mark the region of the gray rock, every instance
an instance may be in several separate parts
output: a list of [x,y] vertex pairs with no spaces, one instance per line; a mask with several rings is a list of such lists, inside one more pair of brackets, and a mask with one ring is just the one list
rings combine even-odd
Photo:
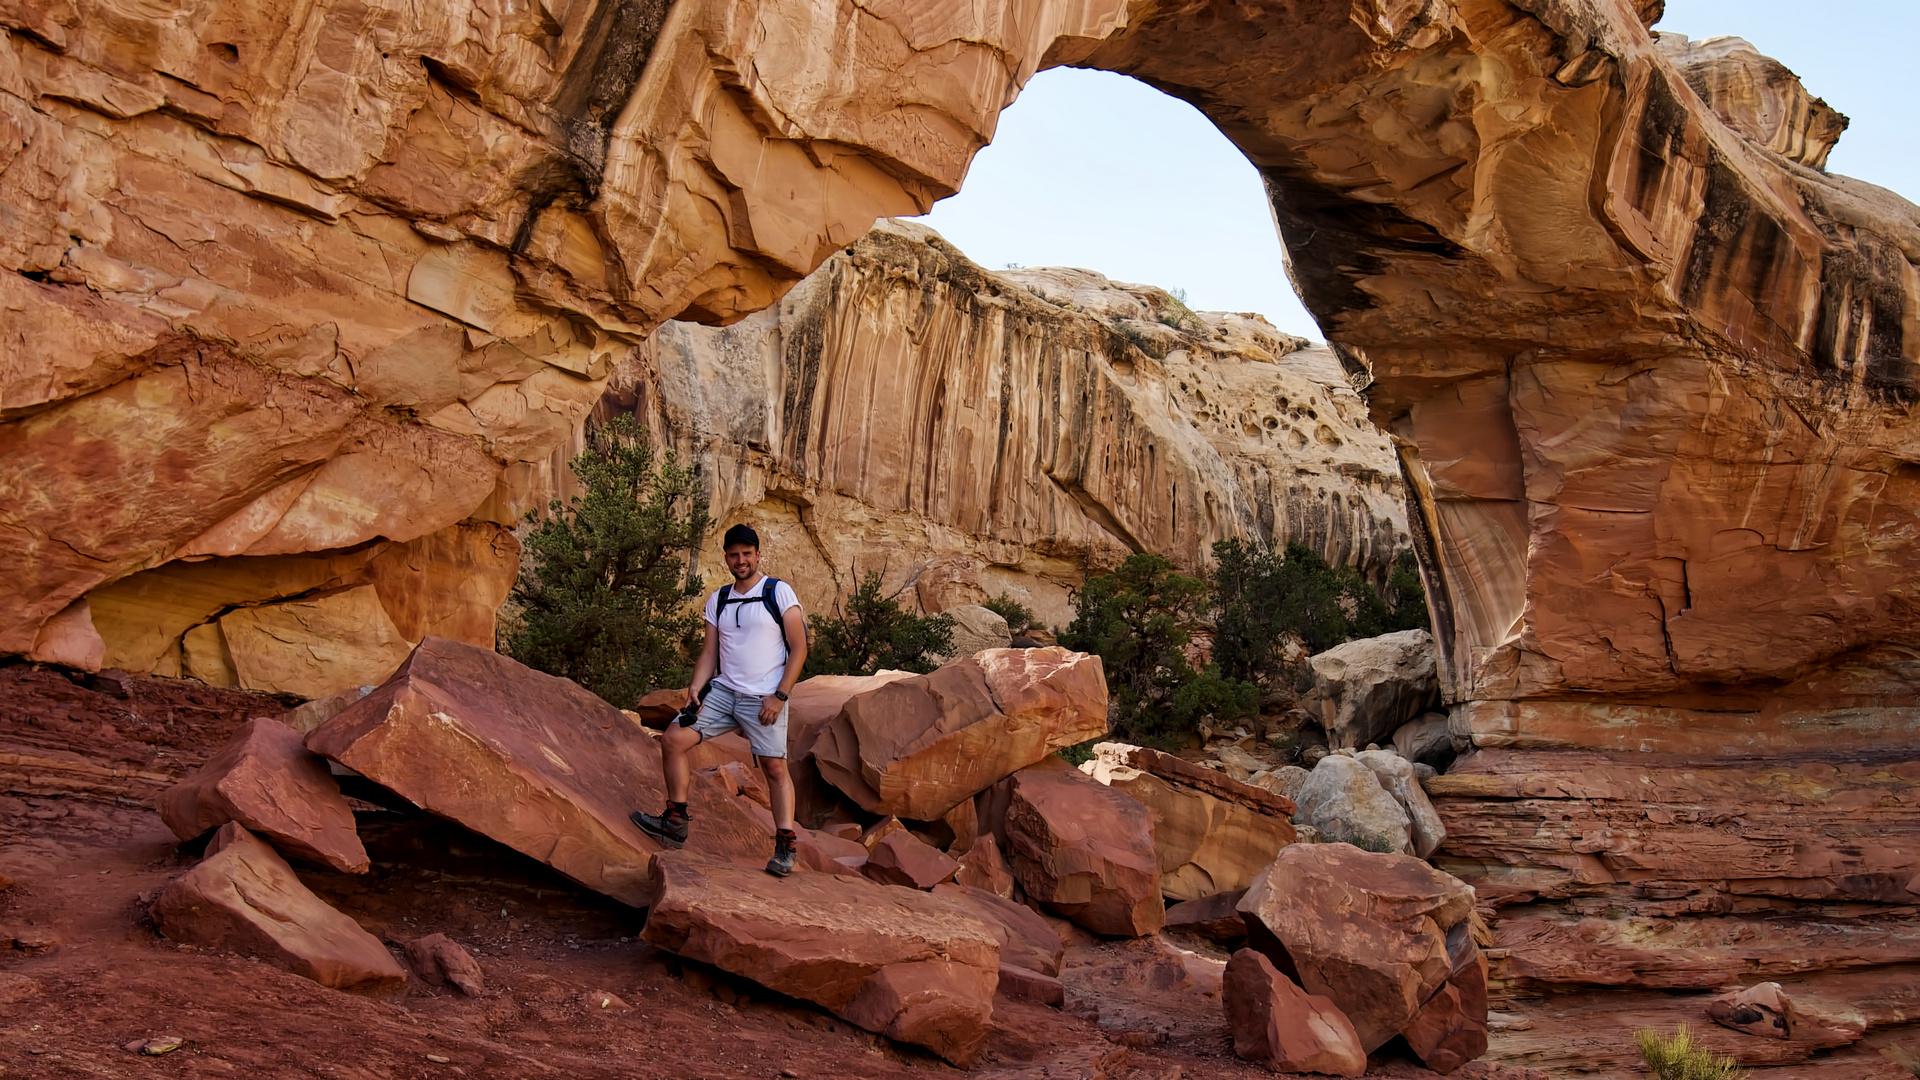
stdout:
[[953,651],[938,658],[943,662],[974,655],[988,649],[1012,647],[1012,639],[1006,619],[981,605],[959,605],[945,609],[942,613],[953,617],[955,623],[952,638]]
[[1431,711],[1399,727],[1393,734],[1392,743],[1395,750],[1407,760],[1428,765],[1439,771],[1444,771],[1454,760],[1455,752],[1446,714]]
[[1424,788],[1425,783],[1439,775],[1438,770],[1431,766],[1420,762],[1415,762],[1413,766],[1415,774]]
[[1335,753],[1323,758],[1299,789],[1295,822],[1315,828],[1322,842],[1345,842],[1369,851],[1406,854],[1412,852],[1412,827],[1408,814],[1399,801],[1385,790],[1373,770],[1350,756]]
[[1321,720],[1333,746],[1358,747],[1386,739],[1406,722],[1420,715],[1437,701],[1438,683],[1433,638],[1425,630],[1410,630],[1367,639],[1351,641],[1309,658]]
[[1380,784],[1405,810],[1411,826],[1412,854],[1423,859],[1429,858],[1446,839],[1445,828],[1416,776],[1413,764],[1392,750],[1369,750],[1356,755],[1356,760],[1373,771]]
[[1298,766],[1288,765],[1275,770],[1270,775],[1276,778],[1280,785],[1280,794],[1298,803],[1300,792],[1311,774],[1309,770]]

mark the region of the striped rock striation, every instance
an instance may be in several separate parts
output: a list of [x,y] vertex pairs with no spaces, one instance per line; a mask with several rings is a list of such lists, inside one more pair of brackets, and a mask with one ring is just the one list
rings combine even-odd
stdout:
[[[605,408],[632,408],[710,471],[716,519],[753,521],[767,539],[769,563],[818,607],[845,593],[870,569],[932,611],[1011,593],[1056,626],[1072,618],[1066,597],[1091,565],[1110,565],[1138,550],[1166,554],[1192,571],[1222,538],[1301,544],[1378,576],[1408,541],[1395,454],[1329,350],[1281,333],[1256,315],[1190,312],[1162,288],[1115,283],[1094,272],[1065,269],[985,271],[923,225],[887,220],[808,277],[776,306],[725,328],[668,322],[633,362],[617,369]],[[709,577],[724,579],[716,542],[705,554]]]

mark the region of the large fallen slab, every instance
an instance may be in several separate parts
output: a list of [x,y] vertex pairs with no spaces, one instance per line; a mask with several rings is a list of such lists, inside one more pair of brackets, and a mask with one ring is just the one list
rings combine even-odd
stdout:
[[[1458,973],[1481,960],[1468,924],[1474,892],[1461,881],[1407,855],[1369,853],[1347,844],[1290,845],[1252,885],[1237,907],[1248,924],[1250,947],[1260,950],[1309,994],[1328,997],[1351,1020],[1365,1051],[1371,1052],[1410,1026],[1424,1006]],[[1477,1018],[1484,1030],[1486,1004],[1481,990]]]
[[237,822],[267,840],[285,855],[352,874],[369,870],[369,858],[357,834],[352,811],[323,759],[305,749],[302,734],[275,718],[255,718],[242,727],[240,734],[197,770],[162,794],[157,807],[163,822],[182,840],[192,840],[228,822]]
[[374,994],[400,990],[406,985],[406,972],[379,940],[308,890],[285,862],[269,846],[236,823],[221,826],[202,862],[163,889],[150,910],[155,926],[167,939],[259,958],[335,989]]
[[811,748],[822,777],[869,812],[925,821],[941,819],[963,801],[1057,749],[1087,741],[1107,731],[1107,692],[1099,658],[1050,646],[1038,649],[997,649],[951,663],[930,674],[903,679],[850,698]]
[[1153,933],[1164,925],[1165,911],[1150,812],[1140,802],[1095,780],[1056,758],[1014,774],[1005,825],[1014,877],[1031,897],[1082,927],[1100,934],[1130,937]]
[[[419,646],[390,681],[313,731],[306,746],[427,809],[538,860],[592,889],[628,904],[641,904],[650,860],[661,847],[638,830],[626,816],[635,807],[657,811],[664,799],[661,756],[653,737],[615,708],[572,682],[537,672],[489,650],[431,636]],[[762,862],[772,852],[770,836],[712,778],[696,776],[690,799],[693,818],[690,850]]]
[[822,778],[815,754],[816,744],[849,699],[893,682],[916,677],[912,672],[888,669],[869,676],[817,676],[799,681],[790,695],[788,730],[788,761],[796,793],[796,817],[801,824],[819,826],[837,809],[851,805],[844,794]]
[[963,904],[995,929],[1001,945],[1002,965],[1012,965],[1052,977],[1059,975],[1064,945],[1060,937],[1043,917],[1025,905],[981,889],[943,882],[932,889],[934,895]]
[[1240,949],[1227,963],[1223,979],[1223,997],[1236,1055],[1282,1073],[1316,1073],[1347,1077],[1361,1076],[1367,1069],[1367,1058],[1350,1021],[1328,998],[1303,992],[1264,955],[1254,949]]
[[[1284,846],[1295,841],[1297,833],[1286,813],[1274,813],[1283,805],[1290,811],[1293,805],[1283,797],[1148,749],[1130,754],[1129,761],[1144,761],[1159,767],[1161,775],[1135,767],[1109,767],[1109,786],[1139,801],[1150,812],[1163,895],[1175,901],[1189,901],[1229,891],[1244,890]],[[1206,787],[1189,784],[1190,773],[1169,767],[1168,762],[1178,762],[1193,774],[1205,774]]]
[[748,867],[688,851],[655,857],[644,904],[649,911],[642,939],[672,953],[714,966],[784,994],[818,1004],[846,1020],[896,1040],[924,1046],[957,1065],[968,1065],[989,1031],[1000,958],[999,934],[966,905],[929,893],[828,874],[798,874],[783,880]]
[[1333,746],[1360,749],[1371,743],[1390,741],[1392,734],[1403,724],[1421,715],[1435,703],[1439,688],[1434,640],[1426,630],[1407,630],[1371,638],[1349,641],[1308,658],[1314,679],[1313,699],[1318,705],[1321,721]]

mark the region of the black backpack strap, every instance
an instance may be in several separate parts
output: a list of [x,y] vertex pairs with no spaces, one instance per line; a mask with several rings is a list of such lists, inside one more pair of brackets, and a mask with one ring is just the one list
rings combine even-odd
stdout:
[[780,628],[780,638],[787,653],[791,655],[791,649],[786,640],[782,616],[775,593],[780,583],[779,579],[768,576],[764,581],[761,599],[773,620],[775,625]]

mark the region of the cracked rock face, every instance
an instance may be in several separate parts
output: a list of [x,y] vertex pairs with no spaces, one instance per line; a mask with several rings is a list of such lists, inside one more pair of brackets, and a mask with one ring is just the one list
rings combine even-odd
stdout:
[[[918,223],[885,220],[794,288],[778,305],[725,328],[669,322],[638,357],[616,369],[609,399],[630,404],[687,455],[712,463],[714,517],[752,520],[806,604],[819,611],[870,568],[930,612],[969,605],[1006,592],[1034,609],[1042,625],[1065,625],[1073,615],[1067,596],[1090,564],[1111,565],[1137,549],[1161,552],[1196,570],[1216,539],[1298,542],[1377,577],[1408,542],[1397,460],[1331,351],[1283,334],[1257,316],[1189,311],[1164,290],[1070,269],[985,270]],[[716,545],[702,555],[708,577],[725,577]]]

